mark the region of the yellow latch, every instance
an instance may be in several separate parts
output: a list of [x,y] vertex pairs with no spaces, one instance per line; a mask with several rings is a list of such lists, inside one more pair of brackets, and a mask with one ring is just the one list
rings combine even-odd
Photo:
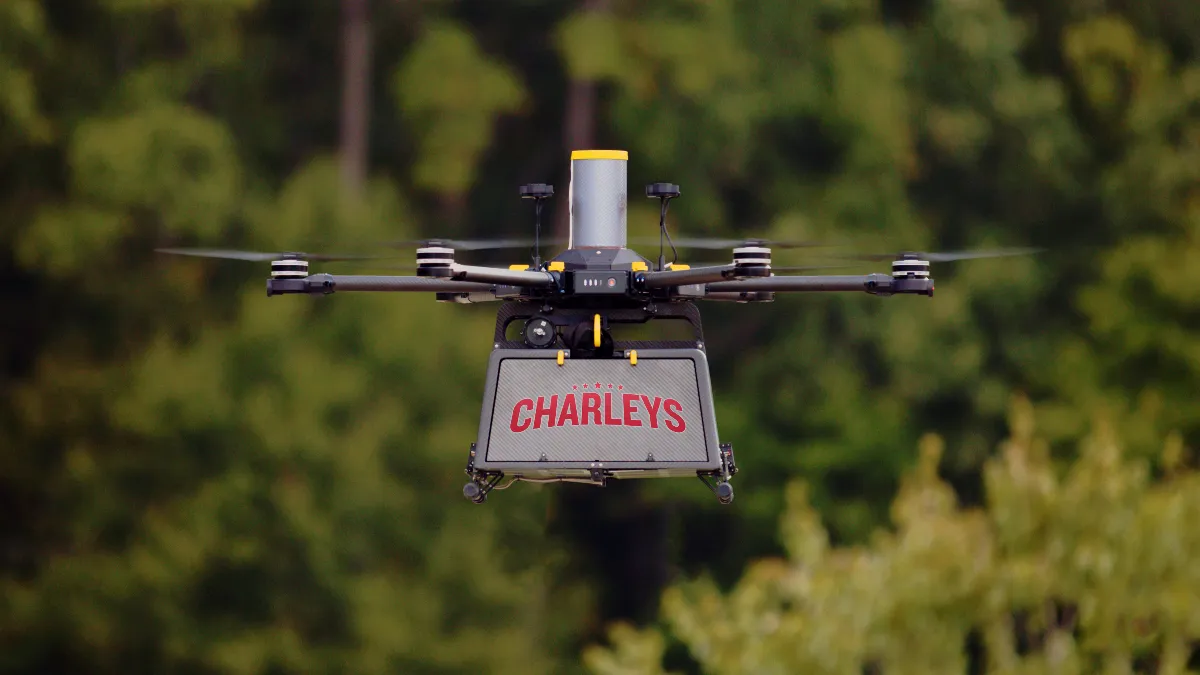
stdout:
[[560,349],[557,353],[557,364],[561,367],[564,363],[564,351]]
[[630,364],[635,367],[637,363],[637,354],[636,350],[631,350],[629,354]]
[[636,261],[631,264],[631,271],[647,271],[648,269],[647,264],[641,261]]
[[564,263],[561,261],[553,261],[555,262],[550,262],[547,269],[550,271],[557,271],[559,272],[564,271],[565,267]]
[[520,271],[527,270],[530,266],[526,264],[513,264],[509,266],[509,270],[516,271]]
[[669,263],[667,266],[669,270],[674,271],[685,270],[689,270],[690,266],[686,264]]
[[601,318],[599,314],[594,315],[594,347],[599,348],[601,345]]

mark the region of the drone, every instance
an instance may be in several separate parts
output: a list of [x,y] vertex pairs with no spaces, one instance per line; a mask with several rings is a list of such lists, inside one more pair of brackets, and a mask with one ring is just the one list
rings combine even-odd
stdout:
[[[678,184],[655,183],[645,186],[645,198],[660,200],[659,256],[653,261],[630,249],[627,236],[627,151],[578,149],[571,154],[569,194],[569,233],[566,249],[546,260],[541,259],[541,220],[544,203],[555,195],[552,184],[521,185],[520,198],[533,201],[535,233],[530,263],[498,267],[465,264],[456,257],[461,251],[526,246],[529,242],[438,239],[416,242],[416,276],[341,275],[311,272],[309,262],[356,259],[339,256],[163,248],[159,252],[271,262],[266,295],[326,295],[345,292],[432,292],[436,301],[450,303],[499,302],[476,439],[469,447],[463,496],[481,505],[493,489],[504,489],[517,482],[581,482],[603,487],[611,479],[697,477],[726,505],[734,499],[732,479],[738,472],[732,444],[719,439],[698,300],[750,303],[772,302],[779,292],[859,292],[879,296],[907,295],[934,296],[931,262],[1031,253],[1032,248],[938,254],[909,252],[852,256],[860,260],[891,261],[891,272],[860,275],[775,275],[790,268],[772,267],[772,249],[816,245],[761,239],[683,239],[679,246],[729,250],[729,262],[693,266],[665,261],[664,238],[679,258],[666,226],[668,204],[681,195]],[[690,329],[688,340],[616,340],[615,327],[665,320],[679,321]],[[520,323],[520,333],[510,337],[509,327]]]

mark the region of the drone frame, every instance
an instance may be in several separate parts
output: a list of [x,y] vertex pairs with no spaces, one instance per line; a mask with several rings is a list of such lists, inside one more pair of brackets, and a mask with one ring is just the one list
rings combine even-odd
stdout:
[[[659,260],[651,261],[626,246],[626,151],[592,150],[571,153],[570,238],[564,251],[544,262],[539,256],[542,203],[555,194],[552,185],[532,184],[520,187],[520,197],[535,201],[535,246],[532,264],[502,268],[458,263],[454,241],[433,239],[416,249],[416,276],[311,274],[304,254],[286,254],[273,261],[266,291],[269,296],[289,294],[325,295],[343,292],[385,292],[434,293],[436,301],[469,304],[500,300],[493,343],[494,357],[557,356],[559,365],[566,358],[634,358],[637,353],[704,357],[703,330],[696,302],[705,300],[743,303],[772,302],[776,293],[861,292],[873,295],[934,295],[934,281],[929,272],[929,261],[916,254],[897,254],[890,274],[778,276],[772,270],[770,241],[748,240],[732,246],[729,264],[693,266],[664,262],[662,239],[667,238],[666,219],[669,201],[681,195],[678,185],[657,183],[646,186],[646,197],[661,200]],[[502,489],[517,481],[605,483],[610,478],[683,475],[678,470],[623,468],[599,462],[550,467],[518,464],[507,470],[488,463],[479,455],[478,442],[471,444],[464,497],[482,504],[492,489]],[[642,323],[659,319],[682,319],[691,325],[694,339],[686,341],[615,341],[609,334],[612,323]],[[731,444],[717,441],[718,452],[702,465],[683,464],[683,473],[695,473],[725,504],[733,500],[730,478],[738,472]],[[489,404],[495,395],[495,370],[490,368],[479,442],[485,441]],[[525,321],[523,340],[506,338],[510,323]],[[702,391],[709,391],[706,361],[700,366]],[[715,420],[709,409],[710,439],[716,440]],[[498,485],[507,474],[510,482]]]
[[[857,260],[891,261],[891,272],[856,275],[776,275],[777,271],[814,268],[773,268],[772,249],[812,245],[756,239],[681,242],[681,247],[729,249],[730,262],[693,266],[665,261],[665,243],[676,249],[665,227],[669,203],[680,196],[679,185],[658,182],[645,186],[645,197],[660,200],[659,253],[655,262],[630,249],[627,237],[627,152],[616,150],[576,150],[571,155],[569,238],[565,249],[544,262],[541,257],[541,217],[545,201],[555,194],[551,184],[521,185],[520,196],[535,203],[532,263],[497,267],[460,263],[457,251],[516,247],[518,242],[467,242],[445,239],[425,240],[416,245],[416,275],[345,275],[312,272],[310,262],[363,259],[363,257],[193,249],[157,249],[161,252],[271,262],[266,295],[326,295],[345,292],[432,293],[437,302],[467,304],[499,302],[478,437],[469,450],[464,497],[482,504],[491,490],[507,488],[516,482],[580,482],[602,486],[611,478],[698,476],[725,505],[733,500],[732,478],[738,471],[731,444],[718,439],[699,302],[771,303],[779,293],[859,292],[877,296],[910,295],[933,297],[935,283],[930,273],[930,262],[1025,254],[1037,249],[847,256]],[[616,340],[613,326],[671,319],[685,321],[693,332],[687,340]],[[549,415],[542,447],[503,434],[493,437],[502,393],[511,409],[510,431],[515,436]],[[636,436],[646,430],[613,432],[606,426],[644,426],[630,417],[635,387],[650,386],[653,400],[640,393],[647,426],[657,430],[659,420],[676,436]],[[684,405],[671,392],[695,401],[700,425],[674,418],[677,429],[657,417],[658,403]],[[545,389],[527,423],[518,430],[518,411],[534,408],[529,392],[538,387]],[[597,376],[609,377],[600,418]],[[523,321],[520,339],[508,338],[509,326]],[[580,402],[583,431],[576,429],[575,400]],[[499,375],[504,363],[523,364],[509,369],[516,376]],[[602,445],[608,457],[582,456]],[[556,418],[556,385],[565,403]],[[499,438],[498,460],[487,456]],[[538,375],[528,369],[556,365]],[[612,414],[619,398],[621,420]],[[631,367],[618,374],[623,360]]]

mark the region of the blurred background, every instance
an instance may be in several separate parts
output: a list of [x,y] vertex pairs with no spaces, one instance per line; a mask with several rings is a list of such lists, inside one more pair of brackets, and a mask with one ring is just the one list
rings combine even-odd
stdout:
[[[0,671],[12,673],[983,673],[1200,673],[1200,489],[1189,463],[1200,429],[1200,3],[1184,0],[341,0],[2,0],[0,13],[0,345]],[[569,151],[592,148],[628,149],[631,196],[655,180],[682,185],[668,222],[673,236],[761,236],[828,241],[861,253],[1036,245],[1040,256],[934,264],[935,298],[783,294],[771,305],[703,305],[721,438],[738,452],[737,501],[724,507],[697,481],[646,481],[607,487],[518,485],[477,507],[461,497],[467,449],[476,431],[495,306],[446,306],[423,294],[266,298],[266,264],[166,257],[160,246],[381,253],[379,242],[420,237],[531,237],[532,211],[516,192],[523,182],[556,184],[548,235],[565,233]],[[657,237],[657,202],[631,201],[630,237]],[[776,251],[776,266],[831,263],[812,250]],[[521,249],[472,257],[486,263],[528,262]],[[365,264],[331,263],[317,271],[388,273]],[[724,259],[724,252],[683,251],[682,262]],[[887,262],[836,273],[887,272]]]

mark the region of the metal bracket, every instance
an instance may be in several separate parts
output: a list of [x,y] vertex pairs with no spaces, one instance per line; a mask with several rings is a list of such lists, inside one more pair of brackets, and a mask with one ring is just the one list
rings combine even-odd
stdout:
[[639,324],[658,319],[672,319],[686,321],[691,326],[695,341],[704,342],[702,322],[699,310],[694,302],[689,301],[659,305],[651,303],[641,307],[604,309],[582,308],[557,308],[550,312],[539,302],[506,301],[498,308],[493,343],[507,344],[511,342],[506,337],[508,326],[514,322],[541,316],[557,326],[567,326],[582,321],[590,321],[598,311],[606,327],[612,323]]

